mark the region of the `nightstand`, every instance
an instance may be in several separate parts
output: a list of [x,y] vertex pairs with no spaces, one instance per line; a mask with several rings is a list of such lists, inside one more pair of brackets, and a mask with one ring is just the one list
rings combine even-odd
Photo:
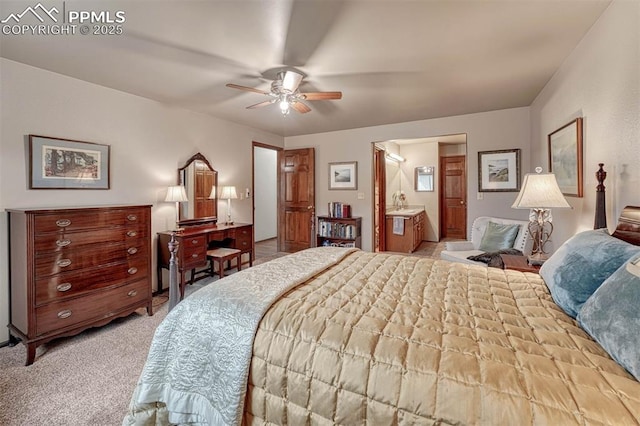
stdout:
[[519,255],[512,255],[500,254],[504,264],[504,269],[508,269],[520,271],[524,272],[528,272],[539,273],[540,265],[530,265],[527,261],[527,257]]

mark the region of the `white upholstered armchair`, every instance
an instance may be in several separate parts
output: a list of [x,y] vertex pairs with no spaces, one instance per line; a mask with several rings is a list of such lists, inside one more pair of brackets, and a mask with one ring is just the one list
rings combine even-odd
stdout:
[[480,250],[481,242],[490,221],[499,225],[521,225],[511,248],[519,250],[525,255],[530,254],[533,242],[528,231],[528,222],[524,221],[483,216],[475,219],[472,225],[470,241],[458,241],[446,242],[446,249],[441,252],[441,259],[456,262],[486,266],[486,264],[467,259],[467,257],[485,253],[485,251]]

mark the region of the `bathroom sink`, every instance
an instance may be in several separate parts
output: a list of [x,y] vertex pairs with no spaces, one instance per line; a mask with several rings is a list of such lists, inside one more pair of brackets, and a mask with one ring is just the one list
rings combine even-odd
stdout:
[[389,211],[386,212],[386,215],[391,215],[391,216],[395,215],[406,216],[413,216],[420,213],[420,212],[425,211],[422,209],[412,208],[404,208],[402,209],[397,209]]

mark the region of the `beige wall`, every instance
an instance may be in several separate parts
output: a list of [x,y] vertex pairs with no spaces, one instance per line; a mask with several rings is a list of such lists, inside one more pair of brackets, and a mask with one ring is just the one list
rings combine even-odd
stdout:
[[613,2],[592,27],[533,103],[531,107],[531,130],[532,154],[530,168],[541,165],[548,171],[547,135],[577,117],[584,117],[584,198],[566,197],[574,210],[557,210],[553,211],[555,227],[554,242],[555,247],[577,232],[593,227],[595,202],[596,172],[599,162],[604,163],[608,174],[605,184],[608,223],[610,230],[614,228],[618,216],[625,205],[640,205],[640,1],[617,0]]
[[[202,152],[219,172],[219,185],[234,184],[240,189],[251,187],[251,162],[252,140],[283,147],[282,137],[235,124],[206,115],[190,112],[153,101],[7,60],[0,59],[0,89],[2,96],[2,109],[0,117],[0,226],[6,231],[6,208],[102,205],[107,204],[152,204],[152,233],[173,228],[175,219],[175,204],[163,202],[167,186],[176,182],[176,169],[197,151]],[[29,133],[107,144],[111,146],[111,190],[28,190],[27,150],[26,137]],[[6,325],[8,321],[8,272],[6,250],[7,243],[6,232],[0,232],[0,343],[8,339]],[[247,200],[233,200],[233,215],[237,222],[251,222],[252,216],[251,202]],[[224,202],[220,202],[219,211],[224,213],[226,208]]]
[[[285,148],[315,147],[316,151],[316,204],[318,214],[325,214],[326,204],[331,201],[339,201],[351,204],[354,216],[363,216],[363,249],[372,250],[372,143],[395,139],[410,139],[467,133],[467,148],[468,195],[469,225],[475,216],[491,215],[517,219],[526,219],[529,213],[509,208],[518,193],[485,193],[483,200],[477,200],[477,152],[485,150],[522,148],[523,164],[529,164],[529,139],[530,133],[529,108],[525,107],[482,113],[426,120],[299,136],[285,138]],[[339,161],[358,161],[358,191],[329,191],[327,187],[328,179],[328,163]],[[358,193],[362,194],[364,199],[358,199]]]

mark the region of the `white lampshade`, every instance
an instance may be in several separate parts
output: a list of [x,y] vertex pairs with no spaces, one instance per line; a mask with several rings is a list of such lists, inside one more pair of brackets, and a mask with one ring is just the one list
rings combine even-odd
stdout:
[[167,190],[167,194],[165,200],[167,202],[182,202],[189,201],[186,194],[185,187],[181,185],[176,185],[174,186],[169,186]]
[[525,175],[521,190],[511,208],[521,209],[550,208],[571,208],[562,193],[558,185],[554,173],[531,173]]
[[215,199],[216,197],[216,186],[214,185],[213,184],[209,197],[207,198],[211,199]]
[[222,186],[220,189],[220,194],[219,198],[223,200],[228,199],[237,199],[238,197],[235,186]]

